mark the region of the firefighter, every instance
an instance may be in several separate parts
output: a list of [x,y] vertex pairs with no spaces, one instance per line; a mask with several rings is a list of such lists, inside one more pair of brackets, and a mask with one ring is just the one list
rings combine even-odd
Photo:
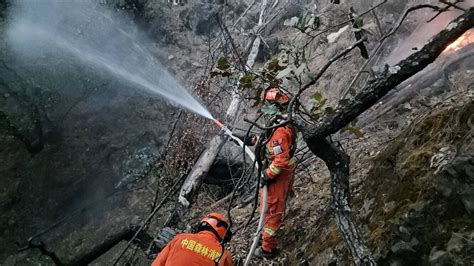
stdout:
[[[261,246],[255,250],[255,256],[267,258],[272,258],[276,256],[277,237],[276,235],[282,221],[282,216],[286,207],[286,201],[293,184],[294,174],[294,170],[296,166],[296,160],[293,156],[296,149],[296,130],[290,123],[265,132],[261,143],[265,145],[265,160],[263,165],[261,181],[261,188],[266,184],[268,189],[267,208],[265,215],[265,223],[263,229]],[[277,117],[273,117],[273,123],[279,124],[283,121],[290,99],[288,94],[277,88],[269,87],[264,92],[262,97],[265,102],[277,106],[281,114]],[[245,144],[251,146],[256,144],[259,138],[254,135],[243,137]],[[262,198],[260,198],[260,208],[262,205]]]
[[213,265],[230,266],[234,265],[231,255],[228,251],[224,249],[221,243],[229,242],[232,235],[228,224],[223,216],[218,213],[211,213],[200,221],[198,228],[196,233],[185,233],[175,236],[164,248],[159,254],[157,258],[153,261],[152,266],[187,265]]

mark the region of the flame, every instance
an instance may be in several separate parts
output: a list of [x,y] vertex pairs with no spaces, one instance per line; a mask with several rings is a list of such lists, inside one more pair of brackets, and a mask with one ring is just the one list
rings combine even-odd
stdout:
[[451,53],[455,52],[472,43],[474,43],[474,30],[472,29],[466,32],[456,40],[445,48],[444,52],[447,53]]

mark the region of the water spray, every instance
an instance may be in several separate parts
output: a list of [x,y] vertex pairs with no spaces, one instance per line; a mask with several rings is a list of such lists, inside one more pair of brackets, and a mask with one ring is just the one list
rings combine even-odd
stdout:
[[[262,201],[263,203],[256,232],[250,249],[245,260],[244,265],[249,265],[251,259],[257,246],[259,240],[261,235],[265,218],[265,213],[267,209],[267,204],[268,190],[267,185],[262,187]],[[243,148],[245,146],[245,151],[253,162],[254,162],[258,170],[258,165],[255,160],[255,155],[250,148],[244,144],[242,140],[237,137],[233,135],[232,131],[218,120],[216,119],[212,119],[214,123],[230,137],[235,141],[236,141],[239,146]]]

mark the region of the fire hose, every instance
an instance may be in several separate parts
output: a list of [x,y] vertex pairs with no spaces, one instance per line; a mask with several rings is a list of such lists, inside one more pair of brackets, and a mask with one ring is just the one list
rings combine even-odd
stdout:
[[[267,209],[267,205],[268,189],[266,184],[262,188],[262,207],[256,233],[251,246],[244,263],[245,266],[249,265],[251,259],[257,246],[259,238],[260,238],[263,227],[266,209]],[[255,161],[255,155],[252,151],[248,146],[243,147],[245,145],[242,140],[235,136],[233,134],[228,128],[219,121],[217,119],[213,119],[214,123],[223,130],[223,132],[233,139],[240,147],[245,148],[245,152],[249,157],[256,165],[257,169],[259,167]]]

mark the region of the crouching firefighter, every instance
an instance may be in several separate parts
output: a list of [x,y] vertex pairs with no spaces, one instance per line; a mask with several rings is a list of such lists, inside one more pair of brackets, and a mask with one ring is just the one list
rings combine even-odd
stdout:
[[[262,168],[261,187],[267,185],[268,190],[267,205],[267,209],[265,213],[265,221],[262,234],[262,241],[261,246],[257,248],[254,255],[258,257],[271,258],[276,256],[277,237],[276,234],[280,227],[282,221],[282,217],[286,207],[286,201],[292,188],[294,177],[294,172],[296,165],[296,159],[293,157],[296,149],[296,141],[297,133],[295,127],[289,123],[270,130],[259,136],[253,135],[242,137],[242,139],[246,145],[253,146],[258,142],[262,145],[260,158],[265,158],[262,163]],[[288,94],[277,88],[268,87],[264,92],[262,96],[264,103],[269,103],[275,105],[282,114],[271,118],[270,126],[280,124],[287,116],[286,112],[290,99]],[[260,212],[262,207],[262,197],[260,197]]]
[[231,255],[228,251],[224,249],[223,244],[229,241],[232,236],[229,226],[224,217],[218,213],[212,213],[201,219],[196,233],[183,233],[176,236],[166,245],[153,262],[151,266],[192,265],[207,265],[212,266],[216,265],[225,266],[230,266],[234,265]]

